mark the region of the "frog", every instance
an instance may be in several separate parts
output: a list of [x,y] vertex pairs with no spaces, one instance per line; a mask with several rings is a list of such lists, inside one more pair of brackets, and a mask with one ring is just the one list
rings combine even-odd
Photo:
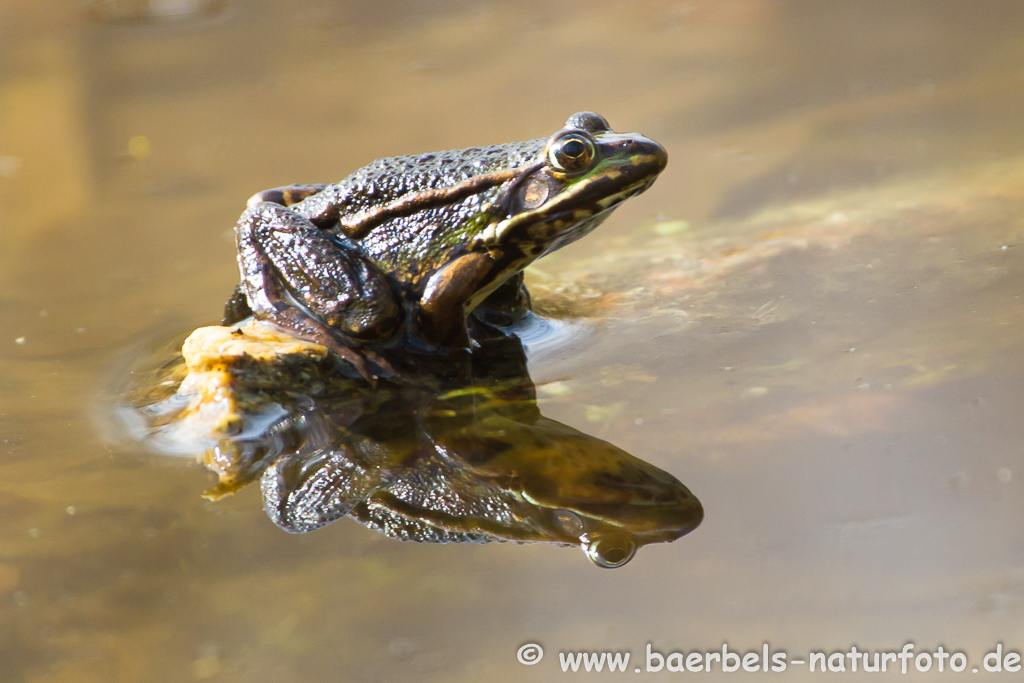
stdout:
[[703,520],[703,506],[678,478],[606,441],[544,416],[530,373],[525,335],[509,334],[497,327],[477,327],[467,375],[443,372],[435,385],[382,381],[372,385],[337,371],[328,348],[299,340],[263,321],[248,321],[236,327],[210,326],[193,331],[175,358],[148,369],[138,366],[132,375],[143,382],[136,397],[119,412],[126,425],[155,451],[178,454],[203,451],[202,460],[217,480],[202,496],[217,501],[259,481],[265,512],[278,527],[290,533],[307,533],[347,518],[394,539],[427,543],[544,543],[578,548],[599,568],[625,566],[643,545],[671,542],[693,531]]
[[[642,546],[673,541],[697,528],[705,515],[700,501],[674,476],[604,441],[537,413],[508,416],[486,405],[452,417],[442,414],[417,425],[415,407],[451,408],[444,400],[431,404],[386,405],[383,413],[366,415],[337,431],[327,447],[284,454],[267,467],[260,480],[265,512],[276,525],[291,533],[308,533],[346,517],[394,539],[424,543],[546,543],[579,548],[594,565],[610,570],[627,564]],[[423,426],[422,431],[396,429],[396,424]]]
[[414,352],[429,354],[471,349],[473,325],[509,326],[529,313],[531,304],[522,273],[533,261],[589,234],[622,202],[648,189],[667,165],[667,152],[660,144],[637,133],[616,133],[601,115],[585,111],[571,115],[560,129],[548,138],[417,155],[378,159],[335,184],[287,185],[255,194],[235,227],[241,283],[228,304],[224,324],[231,324],[249,315],[274,324],[297,337],[328,347],[370,380],[393,373],[387,354]]
[[[250,450],[264,457],[260,482],[265,511],[274,523],[289,533],[308,533],[346,517],[393,539],[426,543],[544,543],[579,548],[595,566],[610,570],[627,564],[644,545],[673,541],[697,528],[704,516],[701,503],[678,478],[606,441],[542,415],[520,339],[493,333],[481,338],[472,382],[450,384],[439,391],[381,390],[311,400],[281,420],[266,435],[250,442]],[[276,453],[255,448],[260,443]]]

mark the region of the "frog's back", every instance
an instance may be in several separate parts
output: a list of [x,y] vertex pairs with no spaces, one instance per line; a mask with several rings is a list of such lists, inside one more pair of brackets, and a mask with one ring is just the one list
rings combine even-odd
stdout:
[[[377,159],[340,182],[304,201],[330,204],[344,207],[342,214],[350,216],[420,192],[449,187],[476,176],[524,166],[535,162],[544,151],[546,138],[522,142]],[[502,193],[499,185],[450,204],[437,205],[404,217],[391,219],[374,228],[372,235],[349,245],[377,263],[397,281],[416,280],[421,272],[431,270],[451,254],[456,243],[465,243],[473,219]]]
[[478,175],[522,166],[534,161],[543,150],[546,140],[539,139],[529,141],[445,151],[416,155],[408,155],[378,159],[353,173],[334,187],[345,194],[347,211],[353,213],[395,200],[412,192],[448,187]]

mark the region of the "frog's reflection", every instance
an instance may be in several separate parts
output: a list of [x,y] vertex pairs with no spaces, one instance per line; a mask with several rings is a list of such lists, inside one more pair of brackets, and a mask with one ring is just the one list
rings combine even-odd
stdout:
[[288,532],[305,533],[347,516],[392,538],[425,542],[546,542],[580,546],[595,565],[618,568],[630,560],[640,545],[675,540],[695,528],[704,514],[698,499],[676,478],[608,443],[540,415],[521,343],[516,337],[498,335],[478,340],[479,347],[461,359],[446,358],[429,376],[442,379],[431,388],[381,385],[374,390],[329,388],[318,397],[263,405],[244,418],[250,424],[233,437],[221,439],[207,463],[221,475],[221,485],[207,493],[214,498],[261,476],[265,509],[272,520]]

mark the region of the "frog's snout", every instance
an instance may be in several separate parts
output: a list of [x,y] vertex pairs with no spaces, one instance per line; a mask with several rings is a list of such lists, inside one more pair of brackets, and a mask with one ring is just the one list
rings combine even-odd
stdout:
[[622,141],[621,154],[629,159],[631,164],[640,172],[647,175],[655,176],[664,170],[668,161],[668,154],[666,149],[659,143],[651,139],[637,135],[633,135]]

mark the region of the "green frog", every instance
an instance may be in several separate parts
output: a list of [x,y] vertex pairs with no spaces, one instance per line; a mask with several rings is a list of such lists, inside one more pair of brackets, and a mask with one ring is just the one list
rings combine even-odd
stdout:
[[245,475],[252,480],[262,468],[261,486],[265,510],[274,522],[292,534],[312,531],[345,517],[399,540],[435,543],[541,542],[581,548],[594,564],[605,569],[623,566],[644,545],[674,541],[700,525],[704,511],[698,499],[675,477],[609,443],[542,415],[527,368],[526,354],[518,337],[480,330],[471,381],[447,385],[439,392],[385,386],[373,392],[336,392],[286,408],[287,413],[262,434],[252,434],[234,444],[261,461]]
[[526,314],[531,303],[521,273],[534,260],[590,233],[618,204],[650,187],[668,161],[664,147],[642,135],[614,133],[604,118],[589,111],[571,115],[561,130],[545,139],[377,160],[336,185],[294,185],[260,192],[251,199],[236,228],[241,284],[228,307],[227,325],[252,312],[256,318],[271,321],[298,337],[332,348],[369,379],[393,372],[384,358],[389,351],[434,353],[471,347],[471,324],[507,325]]
[[675,477],[609,443],[542,415],[521,338],[494,326],[476,326],[467,375],[444,372],[435,385],[384,380],[372,388],[354,376],[338,372],[335,360],[323,346],[296,340],[260,320],[229,328],[214,325],[193,332],[175,361],[132,372],[146,387],[118,412],[126,427],[156,450],[173,453],[204,451],[205,464],[219,479],[203,496],[216,500],[260,479],[265,511],[278,526],[292,533],[309,532],[346,517],[395,539],[433,543],[541,542],[579,547],[594,564],[608,569],[625,565],[641,546],[674,541],[699,526],[704,514],[699,500]]
[[[498,403],[467,408],[442,396],[407,396],[385,402],[380,412],[361,415],[341,429],[320,431],[330,440],[313,449],[307,436],[303,448],[283,455],[264,471],[261,482],[265,511],[278,526],[292,533],[306,533],[345,517],[399,540],[437,543],[540,542],[579,547],[593,563],[602,568],[617,568],[627,563],[643,545],[674,541],[700,525],[704,511],[698,499],[677,478],[607,442],[540,415],[533,403],[511,414]],[[329,423],[334,416],[326,408],[314,417]]]

